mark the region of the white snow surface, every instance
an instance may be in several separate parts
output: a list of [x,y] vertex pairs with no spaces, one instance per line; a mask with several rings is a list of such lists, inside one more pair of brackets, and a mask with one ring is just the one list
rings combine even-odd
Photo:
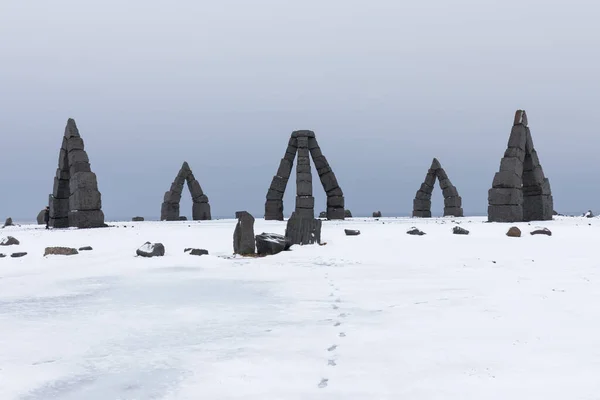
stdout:
[[[483,218],[361,219],[323,223],[322,237],[327,245],[294,246],[291,251],[264,258],[231,257],[235,221],[114,223],[106,229],[46,231],[42,226],[6,227],[0,234],[15,236],[22,244],[0,249],[3,254],[26,250],[27,257],[0,259],[0,396],[1,400],[266,399],[599,399],[600,391],[600,220],[558,217],[553,221],[515,224],[524,232],[520,239],[504,236],[511,224],[485,223]],[[167,255],[157,258],[135,257],[135,250],[147,241],[164,243]],[[72,256],[42,257],[46,246],[80,247],[88,245],[95,249]],[[256,220],[255,232],[285,233],[285,222]],[[185,247],[206,248],[211,255],[196,257],[183,252]],[[553,230],[553,237],[528,234],[539,225]],[[454,220],[472,233],[468,236],[453,235]],[[413,225],[428,233],[424,236],[411,236],[404,233]],[[344,228],[361,230],[361,236],[344,236]]]

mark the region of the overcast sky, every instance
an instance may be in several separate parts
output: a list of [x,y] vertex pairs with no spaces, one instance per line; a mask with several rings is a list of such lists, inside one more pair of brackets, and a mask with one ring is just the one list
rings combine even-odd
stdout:
[[[411,213],[413,198],[434,156],[438,158],[462,197],[466,214],[486,214],[487,193],[506,146],[516,108],[525,109],[544,171],[551,182],[557,212],[582,212],[590,208],[600,211],[599,155],[600,97],[600,8],[596,1],[512,0],[399,1],[395,0],[255,0],[251,1],[145,0],[2,0],[0,8],[0,218],[33,219],[51,192],[65,123],[70,116],[76,120],[98,181],[107,220],[141,216],[158,218],[163,195],[186,159],[210,200],[214,216],[232,216],[236,210],[247,210],[262,218],[266,192],[293,130],[314,130],[346,196],[346,206],[358,215],[380,210],[386,215]],[[314,182],[317,211],[325,210],[325,198],[319,183]],[[293,210],[294,183],[286,192],[285,215]],[[440,213],[444,204],[437,188],[432,211]],[[191,201],[185,193],[181,213],[191,217]]]

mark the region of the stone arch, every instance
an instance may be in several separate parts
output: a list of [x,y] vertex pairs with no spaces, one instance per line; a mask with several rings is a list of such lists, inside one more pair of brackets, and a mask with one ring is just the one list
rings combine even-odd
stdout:
[[169,190],[165,194],[161,209],[161,220],[172,221],[180,220],[180,202],[183,190],[184,184],[186,182],[191,195],[193,203],[192,208],[192,220],[211,220],[211,212],[208,198],[204,193],[199,183],[195,178],[187,162],[184,162]]
[[500,164],[500,170],[495,174],[492,186],[488,193],[488,221],[493,222],[513,222],[543,220],[551,220],[553,213],[553,200],[549,180],[545,176],[536,151],[534,147],[526,113],[524,110],[517,110],[506,150]]
[[301,130],[292,132],[284,158],[280,162],[277,173],[274,177],[267,193],[265,207],[265,220],[283,220],[283,197],[293,166],[293,162],[297,157],[296,178],[296,202],[295,215],[304,218],[314,218],[314,202],[312,182],[312,173],[310,159],[312,158],[327,198],[327,219],[334,220],[343,220],[345,216],[345,201],[343,193],[331,168],[320,148],[314,132],[307,130]]
[[463,217],[462,200],[455,186],[451,182],[438,160],[434,158],[430,168],[427,173],[425,180],[416,194],[413,204],[413,217],[420,217],[427,218],[431,217],[431,198],[436,179],[438,180],[444,197],[444,216]]
[[82,228],[105,227],[103,211],[101,209],[101,195],[99,191],[96,176],[91,170],[89,159],[84,147],[84,142],[80,135],[74,120],[70,118],[67,122],[59,155],[58,167],[54,181],[53,192],[49,197],[50,218],[49,225],[56,228],[76,227]]

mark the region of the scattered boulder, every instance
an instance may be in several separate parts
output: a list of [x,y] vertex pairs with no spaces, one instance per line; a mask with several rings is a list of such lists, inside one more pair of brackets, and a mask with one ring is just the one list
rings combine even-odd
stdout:
[[456,225],[453,229],[453,234],[460,235],[469,235],[470,232],[467,230],[461,227],[457,226]]
[[543,235],[552,236],[552,232],[547,228],[540,228],[542,229],[537,229],[529,233],[532,235]]
[[7,218],[5,222],[4,227],[10,226],[14,226],[12,218],[8,217],[10,218]]
[[17,239],[11,236],[8,236],[1,239],[0,240],[0,246],[7,246],[14,245],[18,245],[21,243]]
[[141,217],[137,216],[132,218],[132,222],[142,222],[144,221],[144,217]]
[[510,228],[506,234],[507,236],[512,237],[521,237],[521,231],[518,227],[514,226]]
[[204,255],[208,255],[209,253],[208,251],[204,249],[187,248],[183,251],[187,253],[189,252],[189,255],[200,256]]
[[373,218],[381,218],[382,216],[382,215],[381,211],[375,211],[377,212],[373,212],[373,215],[372,213]]
[[73,248],[63,247],[46,247],[45,249],[44,256],[51,255],[75,255],[79,254],[77,249]]
[[355,230],[345,229],[345,234],[348,236],[356,236],[360,235],[360,231],[359,230]]
[[7,256],[4,254],[0,253],[0,258],[4,258]]
[[350,210],[345,210],[344,214],[345,218],[352,218],[352,214]]
[[319,218],[321,218],[326,219],[327,217],[327,213],[326,211],[322,211],[321,213],[320,211]]
[[426,233],[422,231],[415,227],[413,227],[405,233],[412,235],[416,235],[421,236],[426,234]]
[[79,251],[91,251],[94,249],[90,246],[86,246],[79,248]]
[[587,211],[589,212],[586,212],[583,216],[587,218],[594,218],[594,215],[592,211],[590,210]]
[[137,248],[136,255],[144,257],[149,257],[164,256],[165,252],[164,244],[160,243],[153,243],[147,242],[138,249]]
[[234,254],[247,255],[255,254],[254,217],[246,211],[239,211],[235,213],[238,220],[234,231],[233,240]]
[[256,242],[257,253],[260,255],[274,255],[287,250],[293,245],[285,236],[277,234],[271,233],[264,233],[255,236]]
[[45,219],[44,221],[45,213],[46,209],[42,209],[37,216],[36,220],[38,225],[45,225]]
[[28,254],[27,252],[15,252],[17,253],[12,253],[11,256],[13,258],[19,258],[24,256]]

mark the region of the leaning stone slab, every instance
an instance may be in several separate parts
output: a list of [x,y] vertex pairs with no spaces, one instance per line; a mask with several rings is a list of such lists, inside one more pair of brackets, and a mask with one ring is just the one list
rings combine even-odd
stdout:
[[245,211],[239,211],[235,213],[238,220],[234,231],[233,240],[234,254],[247,255],[255,254],[254,217],[249,213]]
[[0,240],[0,246],[5,246],[18,245],[21,243],[15,237],[11,236],[8,236],[1,239]]
[[256,241],[257,253],[262,256],[270,255],[274,255],[287,250],[292,246],[292,243],[287,240],[284,236],[278,234],[268,233],[263,233],[259,235],[256,235],[255,239]]

